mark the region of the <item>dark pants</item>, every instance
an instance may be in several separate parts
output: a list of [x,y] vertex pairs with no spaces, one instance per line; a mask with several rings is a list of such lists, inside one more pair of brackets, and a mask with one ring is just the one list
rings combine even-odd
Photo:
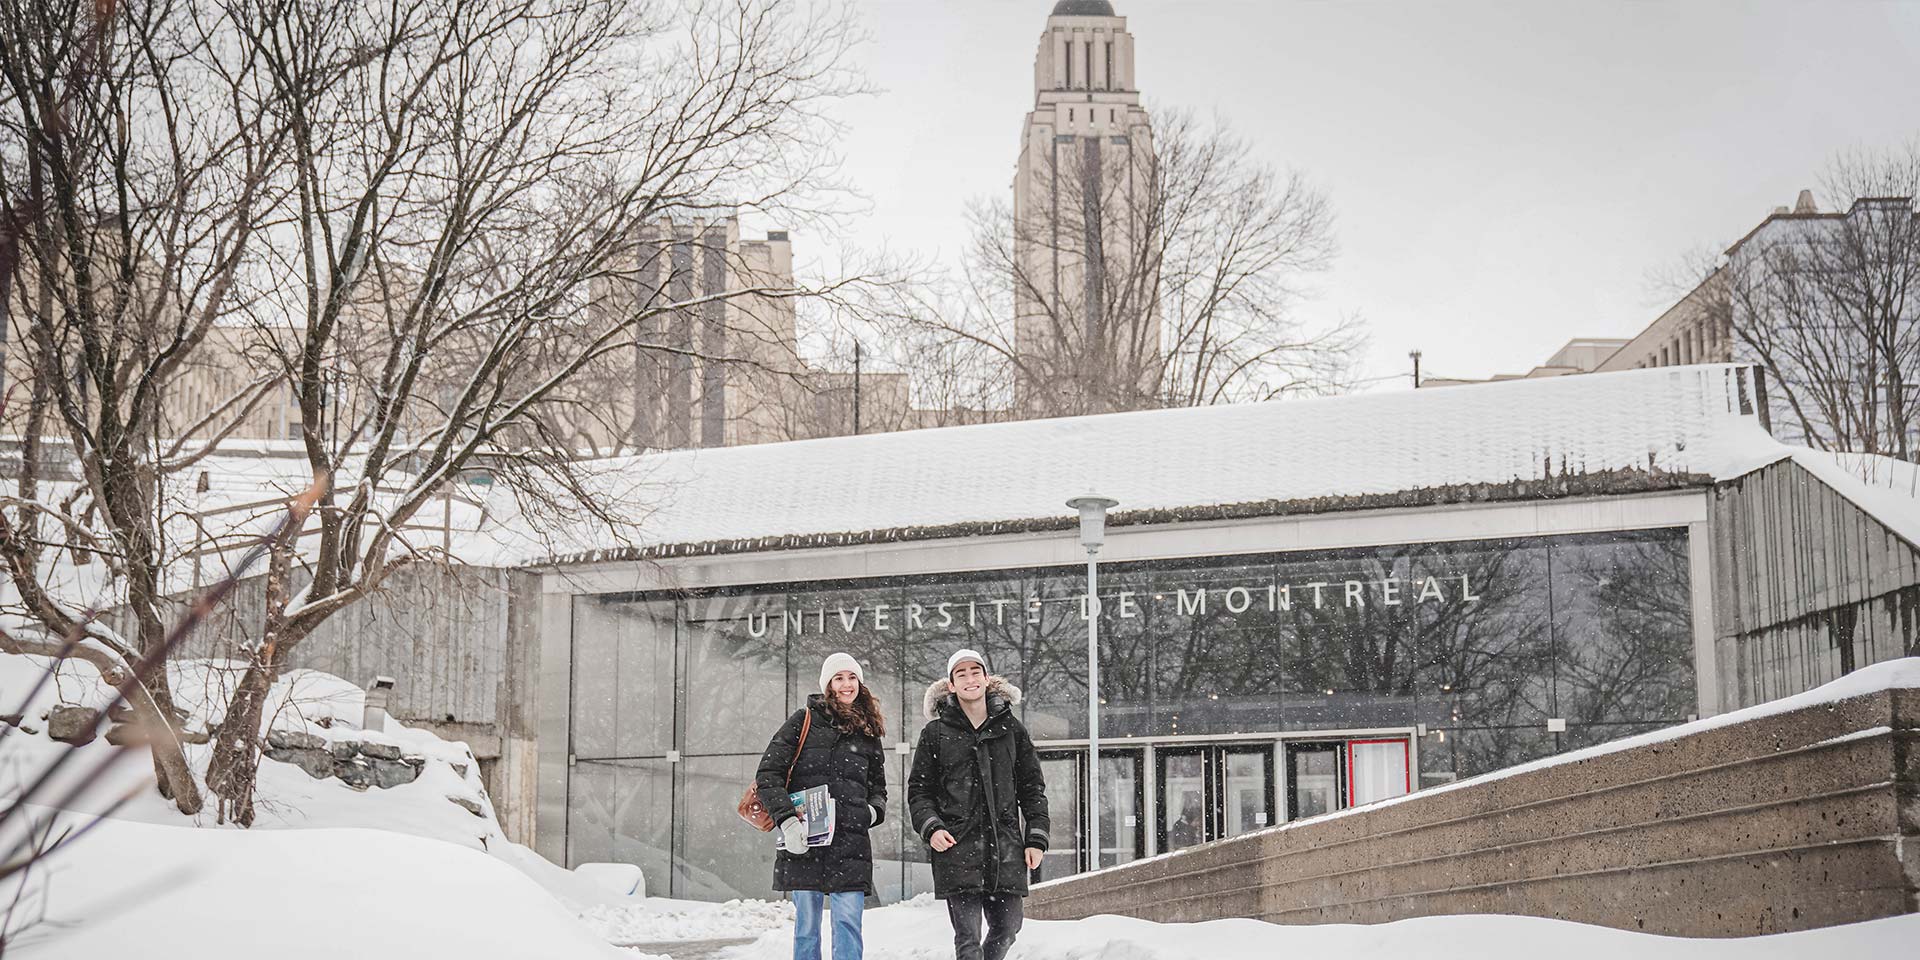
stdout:
[[[1023,922],[1023,897],[1016,894],[992,895],[974,893],[950,895],[946,900],[955,936],[956,960],[1002,960],[1013,944]],[[983,913],[986,926],[986,935],[983,944],[981,930]]]

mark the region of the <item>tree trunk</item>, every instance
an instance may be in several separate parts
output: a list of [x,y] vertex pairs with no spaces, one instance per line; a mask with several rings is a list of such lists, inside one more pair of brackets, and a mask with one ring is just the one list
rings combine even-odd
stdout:
[[221,821],[250,827],[254,820],[253,794],[260,760],[260,732],[267,696],[278,677],[279,664],[272,643],[263,646],[265,655],[249,666],[231,700],[225,717],[219,729],[207,778],[208,788],[218,796],[218,813]]
[[146,731],[160,793],[172,801],[181,814],[192,815],[199,813],[204,805],[204,799],[184,754],[171,711],[166,709],[151,696],[144,684],[136,683],[128,697],[138,725]]

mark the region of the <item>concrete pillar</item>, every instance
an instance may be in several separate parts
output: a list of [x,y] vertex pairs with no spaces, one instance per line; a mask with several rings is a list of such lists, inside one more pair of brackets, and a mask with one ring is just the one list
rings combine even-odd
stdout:
[[1053,89],[1064,89],[1067,85],[1068,59],[1066,33],[1056,29],[1050,36],[1052,55],[1051,60],[1052,84]]
[[1087,45],[1083,33],[1076,32],[1070,35],[1069,52],[1072,59],[1073,89],[1086,89],[1088,85]]
[[1101,90],[1110,89],[1107,66],[1108,56],[1108,45],[1111,35],[1103,31],[1096,31],[1091,35],[1092,39],[1090,51],[1092,85],[1091,88]]

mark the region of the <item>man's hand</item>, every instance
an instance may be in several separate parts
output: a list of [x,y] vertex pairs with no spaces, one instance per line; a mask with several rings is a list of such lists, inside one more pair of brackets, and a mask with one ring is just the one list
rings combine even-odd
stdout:
[[953,847],[957,842],[949,831],[943,829],[935,832],[929,839],[930,846],[937,852],[944,852]]
[[1041,862],[1043,857],[1043,850],[1033,847],[1027,847],[1025,850],[1025,862],[1026,866],[1029,871],[1037,869]]

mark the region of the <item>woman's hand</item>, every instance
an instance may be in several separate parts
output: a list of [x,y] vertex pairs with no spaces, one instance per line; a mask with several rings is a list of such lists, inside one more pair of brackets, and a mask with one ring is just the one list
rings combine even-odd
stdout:
[[790,817],[780,825],[782,837],[781,843],[784,850],[792,855],[804,855],[808,850],[805,827],[799,817]]
[[1025,850],[1025,863],[1028,870],[1030,871],[1038,868],[1042,860],[1043,852],[1040,848],[1028,847]]
[[930,846],[937,852],[945,852],[954,846],[957,842],[950,832],[943,829],[935,832],[929,839]]

